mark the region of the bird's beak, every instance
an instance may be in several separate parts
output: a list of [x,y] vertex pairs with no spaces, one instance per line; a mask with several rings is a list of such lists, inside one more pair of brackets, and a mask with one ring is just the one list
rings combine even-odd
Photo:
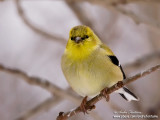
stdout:
[[75,40],[76,43],[78,43],[83,40],[82,39],[81,37],[76,37]]

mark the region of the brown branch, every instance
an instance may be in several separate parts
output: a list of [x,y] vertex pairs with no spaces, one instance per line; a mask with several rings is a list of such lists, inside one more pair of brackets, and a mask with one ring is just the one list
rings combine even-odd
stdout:
[[[155,22],[147,21],[144,19],[142,19],[135,14],[131,11],[128,11],[119,6],[119,5],[123,5],[131,3],[137,3],[141,2],[146,3],[160,3],[160,0],[76,0],[76,2],[85,2],[83,1],[87,2],[86,1],[92,4],[100,5],[101,6],[108,9],[113,12],[118,12],[133,19],[134,22],[139,25],[140,24],[145,24],[155,28],[159,28],[158,29],[160,28],[160,23]],[[68,1],[72,2],[75,0],[65,0]]]
[[107,0],[106,2],[111,5],[125,4],[134,3],[160,3],[160,1],[158,0]]
[[[111,87],[109,88],[107,88],[106,94],[108,94],[108,95],[122,87],[125,86],[125,85],[130,83],[149,74],[157,70],[160,70],[160,65],[156,65],[156,66],[149,68],[151,69],[145,70],[145,71],[135,75],[135,76],[130,77],[120,82],[119,82]],[[60,111],[58,118],[57,116],[57,120],[66,120],[70,117],[79,113],[82,112],[80,106],[75,109],[71,111],[65,113],[61,112]],[[85,108],[87,110],[92,110],[94,105],[104,97],[104,96],[101,92],[100,94],[88,101],[87,102]]]
[[[148,3],[160,3],[160,1],[158,0],[76,0],[76,1],[77,2],[85,2],[86,1],[91,3],[100,4],[102,4],[115,5],[122,4],[137,3],[139,2]],[[74,2],[75,0],[67,0],[65,1]]]
[[[34,108],[28,111],[24,114],[18,118],[18,120],[27,119],[31,117],[35,114],[35,115],[46,109],[47,103],[50,104],[50,108],[48,108],[49,110],[52,106],[53,108],[56,102],[56,99],[59,99],[58,103],[59,102],[63,101],[62,100],[60,97],[62,96],[56,96],[60,98],[55,98],[55,100],[53,99],[52,103],[48,102],[50,103],[47,102],[50,101],[50,98],[46,100],[47,101],[40,104]],[[159,51],[152,53],[142,57],[136,60],[135,62],[124,65],[126,66],[123,67],[127,69],[134,68],[135,66],[138,67],[148,62],[149,61],[153,60],[151,59],[159,58],[160,56],[160,51]],[[19,74],[16,71],[18,71],[13,69],[11,70],[7,70],[9,69],[5,67],[5,70],[4,67],[3,68],[1,64],[0,66],[0,70],[7,72],[15,71],[16,72],[12,72],[12,74]],[[114,110],[115,108],[118,109],[119,109],[119,107],[117,108],[117,105],[116,108],[114,104],[109,105],[112,107],[112,105]],[[76,102],[78,106],[79,102],[80,104],[80,98],[77,97],[77,101],[78,99],[79,101]],[[92,116],[95,118],[99,118],[97,116],[99,115],[95,115],[96,113],[91,114],[96,116]],[[72,94],[71,93],[69,89],[69,93],[75,98],[76,98],[76,96]],[[19,73],[20,73],[20,77],[22,73],[23,74],[24,73],[20,71]],[[30,79],[29,75],[28,78],[29,79]],[[40,108],[39,110],[36,108]],[[46,106],[45,104],[46,102]],[[35,111],[36,110],[38,111]]]
[[[126,16],[132,19],[137,25],[144,24],[157,29],[160,29],[160,23],[159,22],[151,21],[147,21],[146,19],[142,18],[141,18],[132,11],[126,10],[122,7],[124,6],[119,6],[117,2],[117,4],[108,4],[104,6],[114,12],[118,12],[125,16]],[[143,0],[141,1],[145,2]],[[160,4],[160,1],[159,2]]]
[[63,44],[66,43],[66,40],[63,38],[59,36],[55,35],[52,34],[42,30],[42,28],[40,28],[37,26],[33,25],[31,21],[26,17],[25,12],[22,7],[21,4],[21,0],[15,0],[15,3],[18,14],[21,19],[26,25],[27,26],[36,33],[38,33],[40,35],[55,41],[59,42]]
[[23,78],[23,80],[24,80],[28,83],[32,85],[36,85],[42,88],[43,88],[48,91],[52,94],[54,94],[58,96],[62,96],[62,97],[72,101],[77,104],[81,103],[80,102],[79,97],[73,96],[71,93],[60,88],[55,85],[47,80],[36,77],[33,77],[28,75],[24,72],[16,69],[12,69],[4,66],[2,65],[0,65],[0,71],[6,72],[14,75],[17,75]]
[[113,8],[122,14],[131,18],[137,25],[141,24],[150,25],[148,26],[153,27],[159,29],[160,29],[160,22],[150,21],[145,20],[147,19],[141,18],[134,13],[134,12],[126,10],[121,6],[113,6]]
[[[101,0],[96,1],[94,0],[78,0],[75,2],[80,2],[87,1],[91,3],[100,5],[105,7],[109,9],[114,12],[120,12],[125,15],[131,17],[135,22],[135,23],[139,24],[141,23],[146,24],[152,26],[156,28],[160,28],[160,23],[151,22],[147,22],[147,21],[141,19],[132,12],[127,11],[121,8],[117,7],[118,4],[127,4],[133,2],[149,2],[154,3],[158,2],[159,3],[160,1],[158,0],[109,0],[105,1]],[[55,40],[64,44],[66,40],[64,38],[56,36],[46,32],[47,31],[44,31],[38,27],[32,24],[25,15],[24,13],[25,13],[20,3],[20,0],[15,0],[17,10],[20,17],[27,26],[35,32],[41,35],[51,39]],[[84,20],[84,15],[77,13],[79,14],[76,14],[79,19],[82,23],[86,23],[87,24],[85,25],[92,26],[92,23],[89,21],[85,19]],[[76,1],[73,0],[66,0],[68,4],[69,3],[71,4]],[[72,5],[72,10],[73,8],[76,13],[77,11],[75,7],[74,9]],[[113,4],[114,6],[114,7],[112,6]]]

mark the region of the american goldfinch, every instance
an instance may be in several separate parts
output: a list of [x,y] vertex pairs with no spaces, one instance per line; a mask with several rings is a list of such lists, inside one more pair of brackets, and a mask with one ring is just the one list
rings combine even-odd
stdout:
[[[84,97],[85,96],[93,97],[99,94],[101,90],[107,87],[109,88],[115,84],[119,81],[121,81],[126,78],[122,68],[117,58],[114,54],[110,49],[110,48],[101,42],[101,41],[89,27],[83,25],[79,25],[74,27],[70,30],[68,43],[67,43],[65,51],[62,57],[61,64],[62,70],[64,74],[66,79],[74,91],[75,91],[80,95]],[[122,88],[116,91],[117,92],[126,100],[128,101],[135,100],[137,101],[138,99],[134,94],[125,87]]]

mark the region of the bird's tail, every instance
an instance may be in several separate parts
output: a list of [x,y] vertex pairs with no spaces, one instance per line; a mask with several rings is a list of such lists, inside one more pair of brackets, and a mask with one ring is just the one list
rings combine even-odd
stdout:
[[129,101],[133,100],[138,101],[139,99],[135,94],[130,91],[125,87],[122,88],[116,91],[117,92],[126,100]]

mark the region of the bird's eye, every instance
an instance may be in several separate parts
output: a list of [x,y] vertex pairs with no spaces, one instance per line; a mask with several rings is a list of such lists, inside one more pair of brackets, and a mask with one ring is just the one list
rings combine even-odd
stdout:
[[74,37],[71,37],[71,40],[74,40]]
[[85,38],[89,38],[88,34],[87,36],[86,34]]
[[86,35],[80,39],[84,40],[88,38],[90,37],[87,35]]

